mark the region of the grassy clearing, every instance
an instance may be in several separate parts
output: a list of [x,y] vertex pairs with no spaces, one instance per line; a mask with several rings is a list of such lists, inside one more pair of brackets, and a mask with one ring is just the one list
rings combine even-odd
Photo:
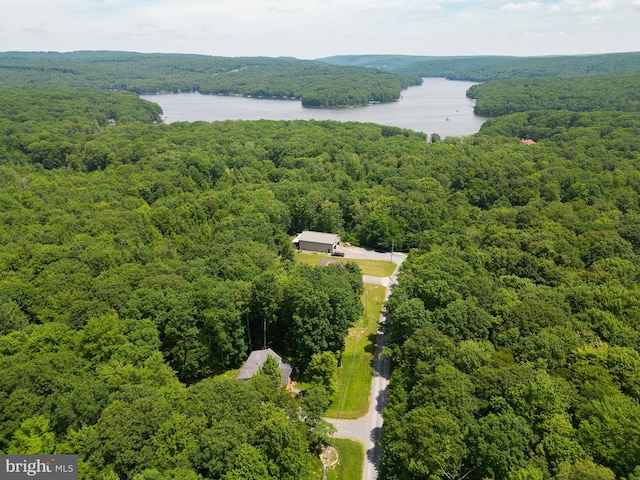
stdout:
[[332,257],[328,254],[296,253],[295,258],[298,263],[303,263],[314,266],[318,266],[321,258],[330,258],[337,262],[352,262],[358,264],[364,275],[367,275],[381,277],[387,277],[392,275],[396,267],[395,263],[388,261],[357,259],[352,259],[340,257]]
[[337,465],[327,471],[327,480],[361,480],[363,475],[365,450],[363,445],[359,442],[345,439],[333,439],[332,444],[338,451],[339,460]]
[[240,370],[240,368],[236,368],[238,369],[232,369],[225,371],[225,372],[215,376],[214,378],[219,379],[230,379],[232,380],[236,378]]
[[309,454],[308,466],[311,473],[311,479],[316,480],[323,480],[323,468],[321,460],[318,456],[313,454]]
[[365,284],[365,292],[362,297],[366,315],[361,318],[357,325],[351,328],[346,341],[346,346],[342,368],[338,369],[337,389],[334,400],[325,415],[330,418],[351,419],[361,418],[369,411],[369,399],[373,370],[373,363],[379,319],[385,296],[385,287],[377,285]]

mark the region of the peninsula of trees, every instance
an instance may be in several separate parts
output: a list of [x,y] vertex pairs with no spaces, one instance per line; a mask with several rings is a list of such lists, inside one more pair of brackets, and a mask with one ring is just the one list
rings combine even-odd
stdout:
[[640,72],[635,73],[607,74],[572,77],[543,77],[493,81],[472,86],[467,93],[468,97],[476,99],[475,114],[492,117],[518,112],[537,110],[566,110],[578,112],[591,111],[619,111],[636,112],[640,111]]
[[420,77],[410,74],[396,74],[366,68],[330,65],[325,63],[285,58],[249,57],[216,57],[200,55],[168,54],[148,54],[100,51],[63,53],[39,52],[22,53],[14,52],[0,53],[0,86],[15,86],[36,84],[58,87],[77,87],[125,90],[140,94],[164,92],[188,92],[197,91],[204,94],[243,95],[262,98],[299,99],[305,107],[339,107],[360,106],[375,102],[388,102],[399,99],[402,88],[422,83]]

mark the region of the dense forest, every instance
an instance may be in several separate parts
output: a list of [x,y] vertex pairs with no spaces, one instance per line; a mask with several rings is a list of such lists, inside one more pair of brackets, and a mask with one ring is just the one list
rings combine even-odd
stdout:
[[518,112],[538,110],[603,111],[624,111],[635,112],[640,111],[640,71],[639,73],[594,75],[574,77],[518,79],[488,82],[472,86],[466,95],[477,100],[474,109],[476,114],[493,117]]
[[453,80],[462,80],[484,82],[495,80],[519,78],[579,76],[599,74],[640,72],[640,52],[593,55],[530,57],[484,56],[433,57],[388,55],[363,55],[327,57],[319,60],[338,65],[356,65],[374,68],[401,74],[410,74],[422,77],[443,77]]
[[[361,271],[353,264],[313,267],[296,264],[290,236],[304,229],[339,232],[345,240],[367,247],[410,251],[388,304],[389,320],[387,353],[394,362],[383,434],[382,479],[640,479],[640,113],[632,111],[569,111],[552,104],[490,119],[476,136],[428,140],[424,134],[375,124],[281,121],[154,124],[159,108],[130,93],[36,86],[0,89],[0,440],[3,453],[79,453],[82,479],[318,479],[317,450],[331,432],[322,418],[330,393],[321,375],[325,351],[340,355],[347,329],[361,313]],[[293,399],[278,387],[279,374],[269,364],[248,383],[217,376],[240,366],[251,348],[263,348],[266,328],[266,344],[293,361],[310,382],[304,396]],[[524,137],[537,140],[534,146],[519,143]]]
[[[322,375],[308,373],[322,369],[322,352],[341,352],[349,326],[361,316],[362,272],[353,264],[313,267],[293,264],[290,211],[271,190],[248,139],[240,145],[243,134],[255,138],[252,125],[151,125],[159,107],[128,93],[46,89],[1,89],[2,118],[0,268],[0,451],[10,453],[80,453],[82,478],[191,479],[305,479],[318,468],[313,454],[331,430],[320,416],[331,400]],[[280,371],[267,371],[247,383],[210,378],[242,364],[251,348],[262,348],[264,339],[311,379],[304,398],[296,400],[280,388]],[[244,161],[233,152],[237,147],[249,153]],[[262,126],[275,134],[273,125]]]
[[[383,478],[531,478],[586,479],[639,478],[640,472],[639,335],[638,242],[634,233],[639,225],[637,163],[640,154],[638,114],[541,112],[498,118],[473,139],[464,180],[456,182],[463,206],[446,229],[437,228],[428,247],[413,252],[403,267],[403,275],[388,304],[390,315],[390,350],[395,366],[390,389],[390,404],[385,413]],[[530,126],[540,130],[540,141],[534,146],[498,146],[497,140]],[[624,173],[624,163],[633,169]]]
[[421,78],[410,74],[396,74],[358,67],[329,65],[323,63],[286,58],[250,57],[219,57],[179,54],[148,54],[103,51],[62,53],[42,52],[0,52],[0,86],[48,85],[54,87],[75,87],[125,90],[137,93],[178,92],[198,91],[203,94],[244,95],[253,97],[299,99],[303,105],[311,107],[338,107],[366,105],[371,102],[387,102],[399,99],[401,90],[421,82]]

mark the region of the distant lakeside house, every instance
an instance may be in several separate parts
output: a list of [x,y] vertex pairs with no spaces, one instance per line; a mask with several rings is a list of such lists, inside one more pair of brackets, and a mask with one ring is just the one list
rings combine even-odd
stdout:
[[295,237],[293,241],[298,250],[325,253],[331,254],[335,252],[340,243],[340,235],[331,233],[308,231],[304,231]]
[[263,350],[256,350],[251,352],[248,358],[242,367],[236,378],[238,380],[248,380],[258,373],[266,361],[269,356],[275,358],[278,363],[278,367],[282,376],[281,385],[289,389],[291,382],[291,375],[293,368],[291,364],[284,360],[276,353],[271,349],[270,348]]

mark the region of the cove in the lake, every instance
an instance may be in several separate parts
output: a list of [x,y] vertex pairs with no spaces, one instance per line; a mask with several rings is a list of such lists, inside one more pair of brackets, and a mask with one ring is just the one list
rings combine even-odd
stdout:
[[164,123],[183,121],[256,120],[262,119],[275,120],[329,120],[363,122],[369,122],[400,127],[431,134],[436,133],[442,137],[470,135],[477,132],[486,118],[473,114],[474,101],[465,96],[466,92],[473,82],[451,81],[440,78],[425,78],[423,84],[403,91],[398,101],[356,108],[332,109],[304,108],[299,100],[278,100],[188,93],[153,95],[145,95],[141,96],[162,106]]

